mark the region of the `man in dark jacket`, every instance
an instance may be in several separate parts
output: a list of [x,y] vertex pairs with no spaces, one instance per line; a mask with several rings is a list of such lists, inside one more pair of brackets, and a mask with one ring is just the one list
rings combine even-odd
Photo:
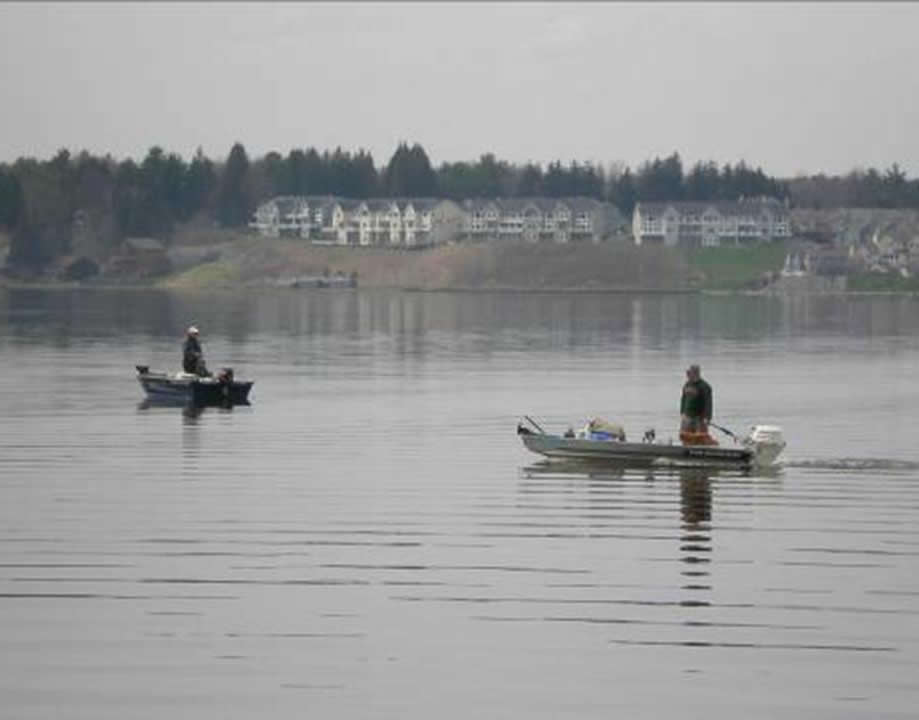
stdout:
[[205,376],[209,375],[204,361],[202,348],[198,338],[199,333],[198,328],[194,326],[190,326],[186,332],[186,338],[183,347],[183,370],[187,373],[195,374],[201,376]]
[[699,365],[693,364],[686,371],[687,380],[683,387],[680,406],[681,420],[681,432],[708,434],[708,428],[713,412],[712,388],[702,377]]

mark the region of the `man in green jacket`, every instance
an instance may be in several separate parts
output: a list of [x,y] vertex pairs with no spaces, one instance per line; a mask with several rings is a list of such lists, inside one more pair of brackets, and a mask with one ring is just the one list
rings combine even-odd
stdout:
[[699,365],[693,364],[686,371],[687,380],[683,387],[680,406],[681,420],[681,433],[693,433],[708,434],[708,425],[711,420],[713,409],[712,390],[710,385],[702,379]]

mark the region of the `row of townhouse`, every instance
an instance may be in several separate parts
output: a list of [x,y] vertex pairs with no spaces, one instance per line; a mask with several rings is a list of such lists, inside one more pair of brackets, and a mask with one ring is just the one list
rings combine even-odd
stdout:
[[585,197],[551,198],[541,197],[522,198],[478,199],[464,201],[463,206],[465,211],[464,234],[467,239],[487,239],[520,238],[529,242],[551,241],[562,243],[584,241],[598,242],[607,239],[625,227],[626,223],[622,215],[614,205]]
[[698,202],[638,203],[634,209],[632,223],[633,236],[636,244],[662,244],[666,246],[708,247],[727,246],[740,246],[789,238],[792,234],[790,214],[786,206],[773,198],[760,197],[730,202]]
[[366,246],[420,247],[460,240],[481,240],[522,239],[532,242],[547,241],[564,242],[584,240],[600,241],[627,224],[615,206],[586,198],[528,198],[467,200],[460,204],[448,199],[418,198],[357,200],[330,196],[279,196],[261,204],[256,210],[250,227],[262,236],[271,237],[289,236],[306,239],[315,244]]
[[249,226],[261,235],[267,237],[299,237],[317,244],[361,246],[389,245],[393,246],[416,247],[446,242],[459,233],[462,223],[462,209],[453,201],[430,198],[357,200],[332,196],[278,196],[259,205]]

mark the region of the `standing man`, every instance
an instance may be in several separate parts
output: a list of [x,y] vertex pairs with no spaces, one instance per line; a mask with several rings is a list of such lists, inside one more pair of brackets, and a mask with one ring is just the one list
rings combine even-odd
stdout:
[[202,348],[198,339],[199,331],[197,327],[193,325],[186,330],[186,338],[183,347],[183,368],[184,372],[201,376],[207,376],[208,374],[204,360]]
[[[713,412],[712,388],[702,377],[699,365],[693,364],[686,371],[687,380],[683,387],[680,406],[681,419],[680,432],[681,437],[685,442],[684,434],[709,437],[708,428]],[[711,444],[703,438],[692,438],[698,443]],[[712,438],[711,443],[715,442]]]

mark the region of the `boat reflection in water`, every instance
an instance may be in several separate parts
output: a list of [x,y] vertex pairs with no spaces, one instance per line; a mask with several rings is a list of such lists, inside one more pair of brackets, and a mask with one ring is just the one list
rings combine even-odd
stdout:
[[[703,627],[712,621],[707,616],[695,617],[690,608],[712,607],[713,509],[716,491],[725,491],[730,506],[738,494],[745,495],[766,484],[772,487],[782,475],[782,468],[752,470],[748,468],[638,467],[625,463],[614,464],[567,460],[544,460],[521,468],[521,492],[538,501],[542,511],[554,506],[557,516],[575,513],[579,525],[586,522],[590,541],[623,543],[624,550],[634,539],[657,543],[672,538],[678,543],[676,556],[672,550],[644,558],[646,562],[679,564],[679,576],[675,583],[654,587],[656,593],[676,594],[672,601],[692,614],[681,621],[688,626]],[[674,518],[673,509],[677,505],[679,509],[677,534],[673,533]]]
[[[680,573],[686,580],[682,587],[684,591],[710,591],[712,587],[710,581],[710,570],[712,547],[711,539],[712,499],[712,472],[698,469],[686,469],[680,473],[680,492],[681,526],[680,546],[681,560],[685,566]],[[691,605],[708,605],[711,601],[707,599],[697,599],[684,603]]]
[[157,410],[180,410],[183,417],[187,420],[194,421],[208,411],[220,413],[228,413],[239,407],[251,407],[250,403],[226,403],[222,405],[201,405],[181,399],[157,399],[145,398],[137,404],[137,410],[143,412]]

